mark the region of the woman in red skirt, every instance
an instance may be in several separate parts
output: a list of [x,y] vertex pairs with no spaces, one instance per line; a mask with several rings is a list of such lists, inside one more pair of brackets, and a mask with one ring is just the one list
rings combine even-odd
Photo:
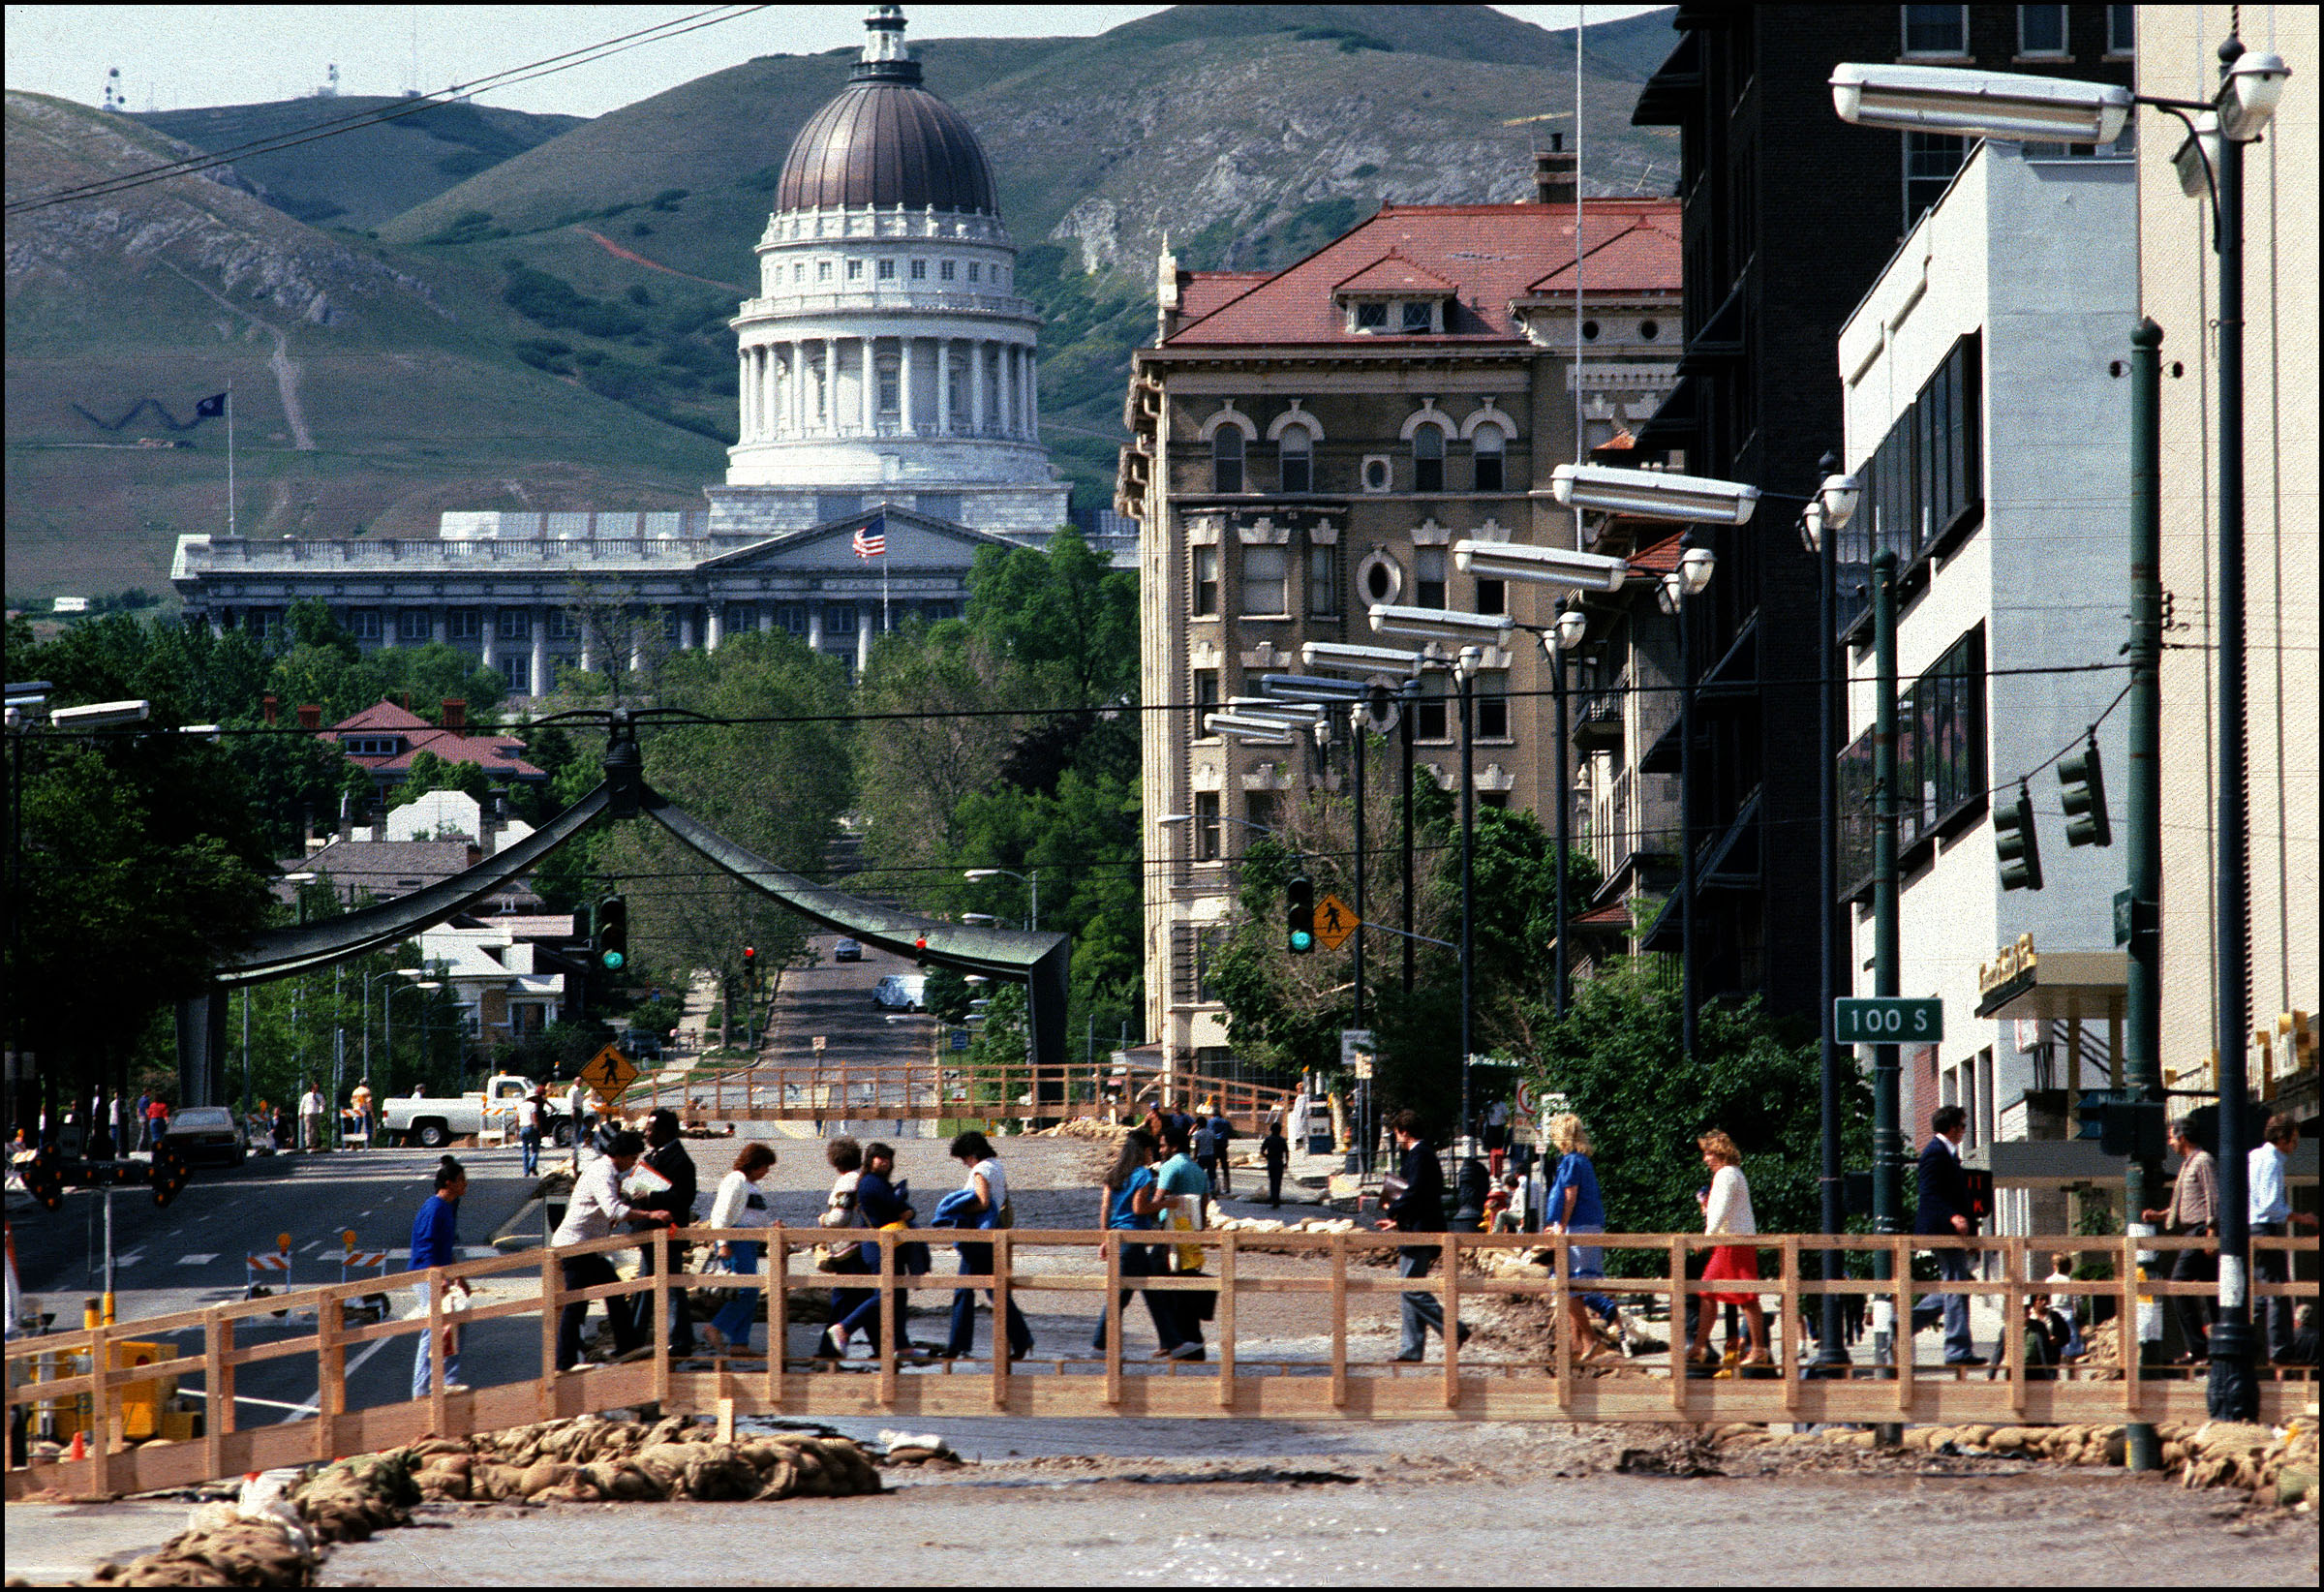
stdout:
[[[1755,1235],[1756,1223],[1738,1151],[1727,1133],[1714,1129],[1697,1138],[1702,1159],[1713,1179],[1706,1193],[1697,1196],[1704,1209],[1705,1234]],[[1741,1362],[1746,1365],[1771,1364],[1764,1315],[1757,1293],[1712,1293],[1699,1296],[1703,1302],[1688,1346],[1689,1359],[1716,1359],[1708,1348],[1709,1327],[1716,1304],[1732,1303],[1743,1311],[1748,1350]],[[1720,1245],[1714,1248],[1702,1273],[1703,1280],[1758,1280],[1757,1246],[1748,1243]]]

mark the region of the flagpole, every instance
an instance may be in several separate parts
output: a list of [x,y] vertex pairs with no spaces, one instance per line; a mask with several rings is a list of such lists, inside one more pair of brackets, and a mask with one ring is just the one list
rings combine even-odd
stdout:
[[231,381],[230,376],[227,392],[226,412],[229,439],[229,537],[235,536],[234,424],[233,420]]

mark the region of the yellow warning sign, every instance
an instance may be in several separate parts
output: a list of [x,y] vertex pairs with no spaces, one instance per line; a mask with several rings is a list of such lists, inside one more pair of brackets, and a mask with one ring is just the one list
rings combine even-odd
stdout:
[[1327,949],[1336,951],[1359,926],[1360,920],[1354,912],[1335,896],[1327,894],[1316,904],[1314,911],[1314,930],[1318,940]]
[[610,1101],[627,1089],[638,1075],[638,1069],[616,1045],[608,1044],[579,1070],[580,1080]]

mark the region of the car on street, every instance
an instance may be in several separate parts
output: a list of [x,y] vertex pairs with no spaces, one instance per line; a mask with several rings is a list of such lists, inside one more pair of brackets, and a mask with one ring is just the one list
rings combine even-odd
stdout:
[[882,1007],[917,1012],[924,1008],[927,978],[925,974],[890,974],[882,978],[873,994],[874,1003]]
[[166,1126],[163,1143],[177,1150],[189,1164],[206,1161],[221,1161],[235,1168],[244,1164],[251,1150],[245,1130],[229,1108],[193,1106],[181,1108]]
[[862,962],[863,950],[859,941],[849,937],[841,937],[834,943],[833,954],[833,962]]

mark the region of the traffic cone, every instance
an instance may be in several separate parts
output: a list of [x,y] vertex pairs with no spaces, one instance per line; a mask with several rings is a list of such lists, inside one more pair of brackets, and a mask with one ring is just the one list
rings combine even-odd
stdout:
[[76,1429],[74,1434],[69,1458],[74,1461],[83,1461],[87,1458],[85,1437],[85,1432]]

